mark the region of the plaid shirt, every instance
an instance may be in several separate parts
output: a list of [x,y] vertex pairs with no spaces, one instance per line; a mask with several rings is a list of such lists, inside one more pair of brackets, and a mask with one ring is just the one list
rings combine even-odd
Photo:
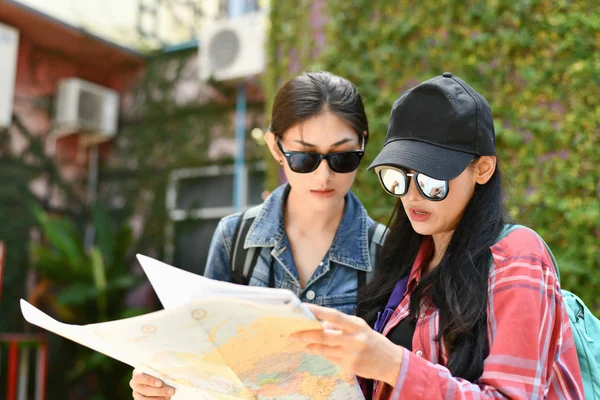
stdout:
[[[488,318],[488,339],[490,346],[489,356],[485,359],[483,374],[475,383],[453,377],[446,367],[448,360],[445,344],[434,341],[439,329],[439,311],[426,301],[422,306],[413,338],[412,352],[405,349],[400,373],[394,387],[375,381],[373,398],[377,400],[392,399],[486,399],[499,398],[522,399],[584,399],[582,380],[570,324],[561,294],[558,280],[551,260],[543,244],[536,235],[526,229],[517,229],[491,248],[494,261],[489,273]],[[408,316],[411,293],[421,276],[419,267],[431,256],[432,244],[430,240],[425,242],[416,259],[409,280],[405,296],[383,329],[384,336],[403,319]]]

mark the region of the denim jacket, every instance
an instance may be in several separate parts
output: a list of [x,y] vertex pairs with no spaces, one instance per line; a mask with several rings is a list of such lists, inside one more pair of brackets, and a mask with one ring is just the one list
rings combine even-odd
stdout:
[[[250,285],[267,287],[272,265],[275,287],[289,289],[303,301],[334,308],[348,314],[353,314],[357,298],[358,271],[371,271],[372,267],[369,252],[368,229],[374,223],[356,196],[350,192],[346,195],[344,213],[330,248],[304,288],[300,288],[299,277],[284,225],[284,204],[290,189],[288,185],[281,185],[265,201],[262,208],[250,227],[244,244],[245,248],[260,247],[259,257],[250,281]],[[234,231],[242,213],[237,213],[221,219],[214,233],[210,247],[205,272],[206,277],[223,281],[231,281],[230,255],[232,250]]]

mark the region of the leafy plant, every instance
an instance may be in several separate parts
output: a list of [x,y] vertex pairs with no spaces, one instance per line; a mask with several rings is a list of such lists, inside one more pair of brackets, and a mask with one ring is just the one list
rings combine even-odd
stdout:
[[[138,315],[146,310],[129,309],[125,307],[124,300],[127,290],[132,288],[141,281],[131,273],[127,256],[132,240],[132,230],[126,225],[116,227],[112,222],[107,212],[100,206],[94,206],[92,213],[92,228],[95,238],[95,244],[87,249],[85,245],[85,226],[79,226],[68,217],[50,215],[35,205],[33,212],[40,227],[43,238],[42,244],[31,244],[32,265],[39,273],[40,279],[29,300],[42,307],[47,307],[63,321],[76,324],[84,324],[100,322]],[[95,387],[95,398],[114,398],[111,386],[102,385],[102,381],[114,383],[127,375],[127,367],[101,354],[71,343],[63,343],[59,347],[67,347],[72,358],[69,362],[72,367],[65,376],[76,385],[79,381],[82,387]],[[89,383],[91,375],[96,384]]]
[[[114,303],[120,303],[122,298],[116,294],[132,287],[140,281],[131,274],[126,263],[126,253],[131,243],[131,229],[126,225],[113,232],[108,215],[101,207],[95,206],[93,213],[94,230],[98,243],[86,250],[83,233],[68,217],[48,215],[36,206],[33,211],[42,231],[44,239],[43,244],[31,244],[32,266],[40,272],[43,285],[52,284],[53,290],[44,293],[58,314],[70,321],[79,323],[88,321],[99,322],[106,321],[109,313],[114,315],[118,304],[109,304],[109,298]],[[95,303],[95,307],[90,315],[89,303]],[[76,310],[86,310],[85,318]]]

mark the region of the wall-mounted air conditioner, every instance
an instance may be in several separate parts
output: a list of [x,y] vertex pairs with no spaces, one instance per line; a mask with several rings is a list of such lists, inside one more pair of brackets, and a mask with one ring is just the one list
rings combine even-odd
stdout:
[[55,105],[55,123],[59,132],[86,132],[102,136],[107,139],[115,135],[117,131],[119,104],[119,96],[116,91],[87,81],[75,78],[69,78],[59,82]]
[[206,26],[201,31],[199,39],[199,73],[201,81],[206,81],[211,77],[218,81],[234,80],[249,77],[263,72],[265,68],[265,52],[267,15],[265,11],[259,11],[245,14],[235,18],[220,20]]
[[10,125],[12,121],[12,115],[14,100],[15,85],[18,48],[19,34],[17,30],[4,24],[0,23],[0,128],[4,128]]

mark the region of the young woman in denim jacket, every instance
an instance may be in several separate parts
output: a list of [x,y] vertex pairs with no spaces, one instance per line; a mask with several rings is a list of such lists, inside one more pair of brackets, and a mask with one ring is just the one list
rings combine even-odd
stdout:
[[357,316],[349,316],[331,309],[308,305],[315,315],[324,322],[325,329],[301,332],[292,338],[306,344],[309,351],[322,355],[362,379],[365,397],[377,399],[559,399],[578,400],[584,398],[581,373],[572,330],[553,262],[541,238],[530,229],[516,228],[505,235],[506,224],[491,110],[486,100],[465,82],[448,72],[404,92],[393,105],[385,145],[372,164],[385,192],[399,198],[393,219],[374,278],[361,291],[357,305]]
[[[249,284],[256,286],[270,286],[292,290],[302,301],[336,309],[347,314],[353,314],[356,303],[359,273],[373,270],[369,254],[368,229],[374,223],[356,196],[350,191],[368,139],[368,122],[362,100],[355,86],[347,80],[327,72],[303,73],[278,89],[273,105],[270,128],[266,135],[266,143],[275,160],[281,164],[289,183],[279,187],[266,199],[260,212],[253,221],[245,241],[245,247],[258,247],[260,254]],[[241,213],[222,218],[213,235],[204,276],[223,281],[232,281],[231,256],[235,230]],[[161,382],[147,375],[135,373],[131,383],[135,399],[156,399],[169,398],[171,388],[164,387]]]

